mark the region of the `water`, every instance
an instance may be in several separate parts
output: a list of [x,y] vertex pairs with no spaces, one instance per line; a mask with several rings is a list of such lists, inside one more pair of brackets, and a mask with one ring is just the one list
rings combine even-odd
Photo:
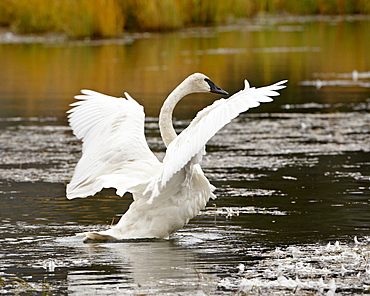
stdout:
[[[0,148],[0,217],[1,221],[0,290],[2,294],[27,293],[31,295],[100,295],[149,294],[216,295],[270,293],[290,294],[323,293],[358,294],[369,293],[370,279],[369,253],[370,147],[370,59],[369,18],[294,18],[262,20],[230,27],[193,29],[164,34],[133,34],[120,41],[97,41],[93,40],[64,42],[41,37],[25,39],[29,43],[20,43],[0,35],[0,61],[3,69],[0,73]],[[231,93],[241,89],[243,78],[248,78],[252,85],[259,86],[288,78],[288,86],[275,101],[244,114],[220,131],[209,143],[202,165],[207,176],[216,187],[218,199],[209,203],[204,211],[168,240],[148,240],[113,243],[84,243],[75,233],[96,229],[105,229],[127,209],[131,201],[131,196],[116,197],[113,190],[106,190],[89,199],[66,200],[65,186],[80,155],[80,145],[68,127],[64,113],[81,87],[119,96],[126,90],[144,106],[147,114],[146,131],[149,145],[159,158],[163,157],[165,149],[159,137],[157,115],[164,98],[184,77],[194,72],[205,72],[217,84]],[[194,95],[181,102],[175,112],[175,127],[180,131],[188,124],[197,111],[217,99],[215,95]]]

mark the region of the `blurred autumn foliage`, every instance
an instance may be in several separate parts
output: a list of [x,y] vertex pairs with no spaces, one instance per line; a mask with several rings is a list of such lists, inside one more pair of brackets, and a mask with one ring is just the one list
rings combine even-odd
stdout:
[[84,37],[98,37],[108,38],[118,36],[125,31],[164,31],[193,26],[231,23],[240,18],[248,18],[262,13],[281,14],[279,13],[297,14],[370,14],[370,0],[302,0],[298,1],[284,0],[152,0],[26,0],[1,0],[0,5],[0,26],[5,26],[18,33],[62,32],[71,37],[79,38]]

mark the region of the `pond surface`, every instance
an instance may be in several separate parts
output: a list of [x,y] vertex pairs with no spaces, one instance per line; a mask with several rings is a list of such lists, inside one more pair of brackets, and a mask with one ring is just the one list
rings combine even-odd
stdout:
[[[2,294],[47,295],[116,295],[135,294],[166,295],[295,294],[370,294],[370,37],[370,19],[365,17],[288,18],[282,19],[261,19],[228,27],[191,29],[165,34],[131,34],[120,40],[63,41],[53,37],[20,37],[7,34],[0,35],[0,173],[0,290]],[[64,114],[78,91],[84,87],[120,97],[125,90],[144,105],[147,115],[146,132],[149,145],[161,160],[165,151],[157,126],[159,109],[167,94],[187,76],[194,72],[203,72],[222,88],[232,93],[243,87],[243,79],[247,78],[253,86],[262,86],[289,78],[288,86],[274,101],[244,114],[225,127],[210,141],[202,164],[205,174],[216,187],[218,199],[209,202],[206,209],[168,240],[145,240],[114,243],[85,243],[75,233],[109,227],[129,206],[132,196],[116,197],[114,190],[105,190],[89,199],[66,200],[65,191],[81,152],[81,146],[71,132]],[[175,112],[175,127],[180,131],[187,126],[195,113],[219,97],[212,95],[192,95],[181,102]]]

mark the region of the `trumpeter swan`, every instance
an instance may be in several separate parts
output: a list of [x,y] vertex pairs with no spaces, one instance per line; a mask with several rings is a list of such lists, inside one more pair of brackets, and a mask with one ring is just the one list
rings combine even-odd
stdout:
[[241,113],[258,106],[262,102],[272,102],[271,96],[280,95],[276,91],[282,89],[286,80],[261,88],[251,88],[245,79],[245,88],[226,99],[220,99],[198,113],[187,128],[177,135],[172,124],[172,113],[177,103],[185,96],[192,93],[207,92],[225,95],[229,94],[217,86],[206,76],[196,72],[188,77],[172,91],[162,106],[159,117],[159,126],[162,138],[167,148],[163,162],[159,161],[149,148],[144,135],[144,121],[145,115],[142,107],[126,92],[124,98],[118,98],[87,90],[82,90],[83,95],[76,96],[77,102],[71,104],[72,108],[68,117],[74,134],[83,141],[82,157],[77,164],[71,182],[67,186],[67,199],[91,196],[105,188],[113,187],[117,189],[117,194],[121,196],[126,192],[133,193],[133,201],[129,208],[116,225],[105,231],[97,232],[86,232],[81,234],[88,238],[100,240],[134,238],[168,238],[170,234],[181,228],[204,208],[210,198],[215,198],[214,189],[202,172],[199,162],[205,153],[205,145],[210,138],[225,125]]

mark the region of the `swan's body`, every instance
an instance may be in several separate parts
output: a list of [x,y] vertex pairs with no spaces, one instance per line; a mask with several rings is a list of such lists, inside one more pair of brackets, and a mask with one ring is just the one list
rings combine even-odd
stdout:
[[168,97],[164,103],[159,118],[159,127],[167,150],[162,164],[148,147],[144,134],[144,113],[142,107],[125,92],[126,98],[117,98],[86,90],[81,92],[85,95],[75,96],[80,100],[72,104],[73,108],[69,112],[69,121],[75,135],[83,141],[83,154],[77,165],[71,181],[67,188],[68,199],[91,196],[105,188],[112,187],[117,189],[117,194],[121,196],[126,192],[132,192],[134,201],[116,225],[105,231],[83,233],[87,238],[104,240],[111,239],[140,238],[166,238],[172,233],[179,229],[202,210],[210,198],[214,198],[214,188],[203,174],[199,163],[205,151],[205,144],[215,133],[239,114],[264,102],[273,101],[269,96],[280,95],[276,90],[282,90],[284,81],[262,88],[251,88],[245,80],[245,89],[226,99],[221,99],[199,112],[189,126],[178,137],[172,125],[172,112],[179,100],[188,94],[196,92],[212,92],[222,94],[228,94],[218,87],[203,74],[195,73],[184,80]]

